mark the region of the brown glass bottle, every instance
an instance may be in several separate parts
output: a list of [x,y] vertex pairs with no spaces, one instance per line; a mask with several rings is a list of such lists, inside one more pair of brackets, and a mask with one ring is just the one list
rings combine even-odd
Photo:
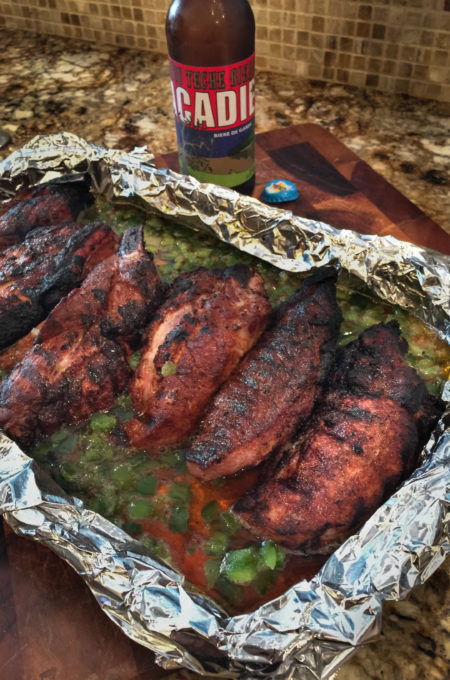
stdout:
[[251,193],[254,186],[254,49],[255,24],[253,13],[247,0],[173,0],[169,8],[166,21],[166,33],[170,62],[178,145],[181,172],[191,174],[201,181],[209,181],[233,188],[243,193]]

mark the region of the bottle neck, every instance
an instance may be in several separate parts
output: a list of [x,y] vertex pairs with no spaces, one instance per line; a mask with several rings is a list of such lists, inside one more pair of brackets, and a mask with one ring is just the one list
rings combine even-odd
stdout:
[[166,24],[166,32],[169,55],[178,62],[194,66],[221,66],[238,62],[251,56],[254,52],[255,23],[251,7],[246,0],[175,0],[169,8]]

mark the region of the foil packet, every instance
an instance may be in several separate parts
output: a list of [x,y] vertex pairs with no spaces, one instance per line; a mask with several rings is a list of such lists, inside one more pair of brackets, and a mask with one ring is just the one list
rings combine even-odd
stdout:
[[[103,611],[133,640],[153,650],[159,663],[166,668],[183,667],[220,678],[269,678],[292,679],[329,678],[360,646],[380,633],[383,600],[403,599],[413,587],[424,582],[450,553],[450,404],[445,411],[423,452],[420,466],[358,532],[337,548],[314,578],[294,585],[281,596],[248,614],[230,617],[220,606],[185,582],[184,577],[152,557],[140,543],[63,491],[12,441],[0,433],[0,511],[16,533],[42,542],[71,565],[90,588]],[[450,257],[389,237],[367,236],[297,216],[225,188],[204,184],[166,169],[157,169],[145,147],[129,153],[99,147],[68,133],[38,137],[0,163],[0,200],[24,187],[59,178],[89,175],[93,188],[109,199],[130,202],[158,215],[171,216],[177,222],[209,233],[286,271],[300,272],[331,265],[355,276],[382,299],[410,310],[450,344]],[[450,394],[450,380],[441,395],[448,401]]]

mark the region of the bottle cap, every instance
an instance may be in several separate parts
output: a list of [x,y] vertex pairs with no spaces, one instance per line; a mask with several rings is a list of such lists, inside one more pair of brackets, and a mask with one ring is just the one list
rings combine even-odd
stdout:
[[268,183],[265,187],[261,196],[261,200],[271,203],[275,203],[295,200],[299,195],[297,188],[292,182],[284,179],[276,179]]

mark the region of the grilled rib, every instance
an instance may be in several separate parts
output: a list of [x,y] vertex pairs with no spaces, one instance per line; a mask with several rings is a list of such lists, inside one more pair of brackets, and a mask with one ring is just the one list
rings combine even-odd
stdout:
[[178,277],[167,300],[159,310],[148,331],[145,348],[131,384],[130,392],[135,409],[141,416],[127,423],[127,432],[132,444],[145,447],[149,451],[182,442],[193,429],[212,395],[229,375],[245,352],[254,344],[266,325],[270,307],[266,298],[261,277],[251,268],[241,265],[237,265],[224,270],[200,269]]
[[25,238],[23,243],[11,247],[0,253],[0,348],[6,347],[25,335],[44,318],[63,296],[80,283],[93,266],[103,259],[113,254],[116,250],[117,238],[108,225],[99,223],[94,223],[82,227],[70,225],[42,228],[35,230]]
[[92,204],[93,198],[89,191],[88,185],[84,182],[73,182],[64,184],[56,183],[43,185],[30,190],[25,190],[6,203],[0,206],[0,251],[12,245],[20,243],[28,232],[38,227],[49,226],[73,221],[84,208]]
[[13,197],[0,202],[0,216],[9,211],[13,207],[19,203],[27,201],[42,195],[49,195],[51,192],[52,182],[39,185],[20,190]]
[[146,323],[160,301],[164,290],[151,257],[144,250],[141,228],[134,228],[127,231],[123,237],[118,252],[96,266],[78,289],[73,290],[53,310],[42,326],[33,346],[0,387],[0,427],[21,445],[30,446],[37,437],[51,433],[64,424],[81,421],[96,411],[110,408],[116,395],[126,388],[130,375],[127,359],[128,343]]
[[208,480],[224,475],[230,475],[244,468],[257,465],[277,446],[289,439],[310,414],[320,390],[322,381],[333,355],[341,318],[335,295],[335,274],[327,271],[318,273],[306,279],[293,295],[276,310],[273,323],[254,348],[243,360],[231,378],[216,395],[200,425],[198,432],[187,452],[188,468],[193,475]]
[[[410,473],[416,463],[422,437],[428,437],[442,409],[440,401],[430,396],[423,381],[404,360],[406,345],[395,322],[373,326],[340,352],[323,402],[292,448],[282,453],[263,474],[264,478],[235,504],[234,509],[244,522],[260,536],[272,539],[288,548],[310,552],[319,551],[351,534],[393,491],[400,481]],[[418,432],[418,417],[422,422]]]

